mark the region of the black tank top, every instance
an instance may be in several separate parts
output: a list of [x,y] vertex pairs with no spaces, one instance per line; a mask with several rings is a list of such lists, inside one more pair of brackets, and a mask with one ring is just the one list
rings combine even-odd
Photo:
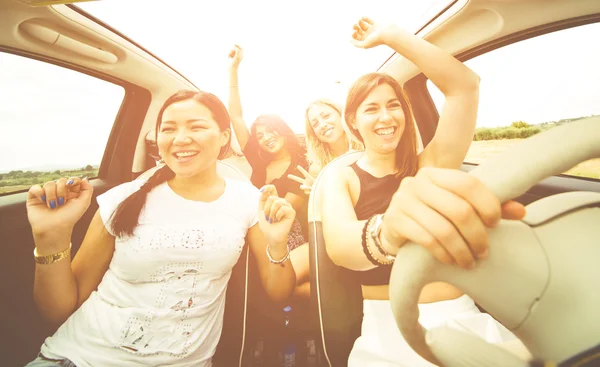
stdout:
[[[350,165],[355,172],[359,179],[360,185],[360,192],[359,197],[354,209],[358,220],[365,220],[374,215],[384,213],[387,209],[391,201],[393,195],[399,187],[402,178],[392,174],[381,177],[376,177],[360,168],[356,162]],[[388,285],[392,266],[390,265],[382,265],[374,269],[366,271],[351,271],[362,285]]]

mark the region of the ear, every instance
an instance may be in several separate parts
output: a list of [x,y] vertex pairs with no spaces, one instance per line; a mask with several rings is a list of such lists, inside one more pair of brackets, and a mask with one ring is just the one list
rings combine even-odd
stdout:
[[231,131],[229,128],[221,132],[220,137],[221,135],[221,139],[220,143],[221,147],[223,147],[230,141],[231,137]]

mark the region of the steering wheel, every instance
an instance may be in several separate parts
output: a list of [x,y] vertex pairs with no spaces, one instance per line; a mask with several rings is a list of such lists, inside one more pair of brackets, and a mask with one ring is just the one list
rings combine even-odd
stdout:
[[[517,336],[529,350],[535,359],[560,362],[597,345],[600,340],[600,294],[597,290],[600,277],[600,193],[579,191],[559,194],[541,199],[527,206],[527,216],[521,221],[502,220],[498,227],[488,230],[490,245],[488,259],[479,260],[475,269],[467,270],[437,261],[420,245],[408,243],[399,250],[392,270],[390,282],[390,302],[399,330],[409,345],[424,358],[441,366],[528,366],[527,362],[500,348],[489,344],[477,336],[447,327],[425,330],[418,322],[418,301],[422,288],[430,282],[441,281],[454,284]],[[486,161],[470,172],[485,184],[502,202],[519,197],[540,180],[566,171],[575,165],[591,158],[600,157],[600,118],[587,118],[549,129],[526,140],[513,149],[504,152]]]

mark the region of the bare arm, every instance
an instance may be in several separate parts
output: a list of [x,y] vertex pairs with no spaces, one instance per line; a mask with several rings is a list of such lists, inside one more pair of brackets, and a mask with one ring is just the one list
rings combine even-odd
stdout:
[[335,264],[352,270],[360,271],[369,270],[376,266],[367,259],[362,246],[362,233],[366,220],[357,220],[351,199],[349,182],[351,173],[349,167],[342,167],[335,170],[328,170],[323,177],[323,187],[321,199],[322,222],[327,253]]
[[440,116],[437,129],[433,139],[420,155],[420,166],[434,166],[444,168],[459,168],[462,163],[472,141],[476,123],[479,98],[479,76],[466,66],[451,55],[434,45],[397,27],[392,26],[383,31],[382,38],[386,44],[415,64],[441,91],[445,97],[445,101]]
[[237,45],[230,54],[233,60],[229,70],[229,93],[228,108],[232,125],[241,150],[244,150],[250,136],[250,132],[244,121],[240,95],[239,91],[238,68],[243,56],[243,50]]
[[[256,259],[262,284],[268,294],[274,301],[278,302],[283,301],[290,296],[295,286],[296,278],[293,267],[290,261],[288,260],[281,264],[274,264],[269,261],[266,254],[266,240],[257,223],[248,231],[247,238],[250,248]],[[270,253],[273,258],[277,260],[283,258],[286,253],[287,243],[282,244],[271,244],[270,249]]]
[[[43,317],[57,325],[62,323],[88,298],[92,291],[96,289],[107,269],[112,258],[114,250],[114,238],[106,230],[98,212],[96,212],[82,244],[73,261],[68,258],[52,264],[36,264],[34,283],[34,300]],[[36,247],[48,249],[63,249],[68,247],[71,240],[70,233],[55,235],[49,234],[42,236],[34,236]]]
[[285,195],[285,199],[290,203],[296,212],[302,211],[301,210],[305,200],[300,196],[290,192]]

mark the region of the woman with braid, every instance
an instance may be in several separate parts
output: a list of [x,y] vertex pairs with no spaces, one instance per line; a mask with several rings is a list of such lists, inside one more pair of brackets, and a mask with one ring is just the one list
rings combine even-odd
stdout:
[[295,275],[289,260],[287,236],[296,214],[289,203],[278,197],[274,186],[268,185],[259,190],[249,183],[220,177],[216,168],[218,158],[230,147],[230,119],[226,108],[216,96],[206,92],[182,91],[170,97],[159,111],[156,125],[158,150],[165,164],[146,181],[138,180],[119,185],[97,197],[99,208],[92,220],[80,249],[71,262],[70,250],[71,234],[76,223],[86,211],[92,198],[93,186],[86,180],[64,178],[32,187],[28,193],[27,210],[36,246],[34,253],[36,262],[34,298],[43,317],[60,326],[54,335],[46,339],[37,358],[27,366],[136,366],[159,365],[182,366],[209,366],[221,334],[227,283],[246,240],[256,260],[262,283],[268,295],[275,301],[286,299],[294,287]]

